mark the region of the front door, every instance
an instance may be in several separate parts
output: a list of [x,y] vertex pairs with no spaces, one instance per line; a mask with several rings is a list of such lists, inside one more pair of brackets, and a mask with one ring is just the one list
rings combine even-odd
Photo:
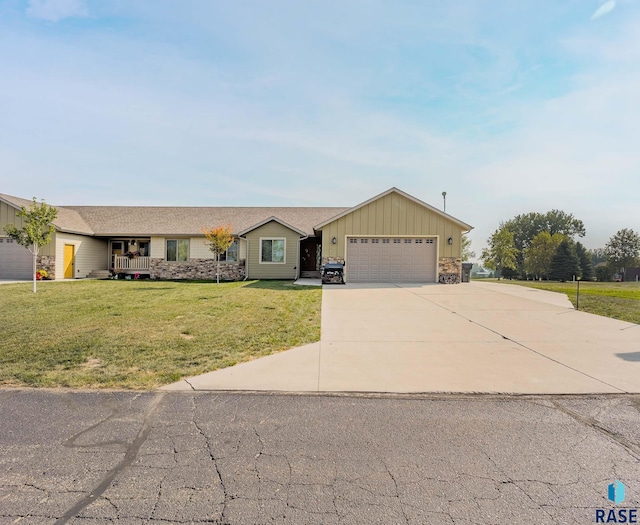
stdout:
[[116,255],[123,255],[124,251],[124,241],[111,241],[111,247],[110,268],[115,270],[115,259]]
[[317,271],[317,251],[318,247],[317,242],[315,238],[305,239],[301,244],[301,271]]
[[74,276],[74,269],[75,249],[75,245],[64,244],[64,279],[72,279]]

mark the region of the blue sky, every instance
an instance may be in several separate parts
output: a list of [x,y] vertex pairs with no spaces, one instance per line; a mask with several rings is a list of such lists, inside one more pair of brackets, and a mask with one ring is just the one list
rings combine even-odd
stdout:
[[471,235],[477,253],[500,222],[521,213],[562,209],[585,221],[587,247],[600,247],[621,227],[640,228],[640,0],[588,0],[504,2],[469,1],[283,1],[145,0],[0,0],[0,192],[27,198],[34,196],[53,204],[190,205],[354,205],[394,186],[440,208],[446,190],[448,212],[475,227]]

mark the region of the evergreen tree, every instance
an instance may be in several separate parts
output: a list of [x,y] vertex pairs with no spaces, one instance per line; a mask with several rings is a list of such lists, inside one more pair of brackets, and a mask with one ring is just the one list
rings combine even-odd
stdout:
[[575,245],[576,254],[578,258],[580,269],[580,276],[582,280],[592,280],[594,276],[593,266],[591,262],[591,256],[583,245],[578,241]]
[[575,247],[568,240],[564,240],[558,247],[552,260],[549,275],[550,280],[565,281],[572,280],[574,276],[577,277],[580,275],[579,270],[580,270],[578,258],[575,251]]

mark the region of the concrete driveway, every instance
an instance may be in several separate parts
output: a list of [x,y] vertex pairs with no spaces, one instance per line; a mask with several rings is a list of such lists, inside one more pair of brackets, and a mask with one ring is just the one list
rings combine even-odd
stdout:
[[325,392],[465,392],[537,394],[544,393],[640,393],[640,326],[633,324],[575,311],[565,295],[512,285],[474,282],[457,285],[363,285],[325,286],[323,292],[321,342],[199,376],[164,388],[171,390],[257,390]]

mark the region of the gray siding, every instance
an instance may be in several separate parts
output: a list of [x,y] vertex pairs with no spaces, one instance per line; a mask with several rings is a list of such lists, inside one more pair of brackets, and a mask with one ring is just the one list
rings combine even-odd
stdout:
[[[299,243],[300,235],[275,221],[272,221],[244,235],[248,241],[247,271],[249,279],[292,279],[296,278],[298,270]],[[260,258],[260,241],[265,238],[286,238],[285,253],[285,264],[267,263],[261,263]]]

